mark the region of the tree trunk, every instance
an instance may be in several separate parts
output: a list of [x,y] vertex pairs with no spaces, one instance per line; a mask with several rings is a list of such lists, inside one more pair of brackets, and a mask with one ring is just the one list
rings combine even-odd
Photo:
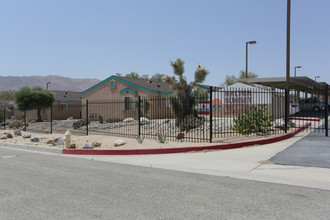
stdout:
[[42,122],[41,115],[41,110],[39,107],[37,110],[37,118],[38,116],[37,122]]

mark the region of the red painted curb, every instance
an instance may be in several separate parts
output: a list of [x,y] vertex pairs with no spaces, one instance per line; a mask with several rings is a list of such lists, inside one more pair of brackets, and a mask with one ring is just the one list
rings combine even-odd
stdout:
[[306,124],[288,133],[284,134],[274,137],[261,139],[242,142],[222,144],[207,146],[195,147],[173,148],[151,149],[138,149],[116,150],[105,150],[83,149],[63,149],[63,154],[89,155],[130,155],[153,154],[159,154],[180,153],[194,151],[213,150],[241,148],[242,147],[254,145],[260,145],[272,143],[284,140],[294,136],[295,135],[305,129],[311,125],[311,123],[306,123]]
[[296,120],[311,121],[320,121],[320,118],[304,118],[294,117],[290,117],[291,120]]

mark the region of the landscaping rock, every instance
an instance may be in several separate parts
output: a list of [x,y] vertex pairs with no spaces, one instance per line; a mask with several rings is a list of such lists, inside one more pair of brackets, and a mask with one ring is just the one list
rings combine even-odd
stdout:
[[136,120],[133,118],[127,118],[122,121],[125,123],[133,122]]
[[93,142],[92,145],[94,147],[100,147],[101,146],[101,142]]
[[40,142],[40,139],[37,137],[31,137],[30,140],[32,142]]
[[6,135],[9,133],[11,133],[7,130],[5,130],[3,134]]
[[114,146],[117,147],[121,146],[125,144],[126,144],[126,142],[122,140],[118,140],[114,142]]
[[57,138],[53,139],[52,144],[54,146],[64,145],[64,141],[59,137],[55,137]]
[[68,148],[73,149],[77,148],[76,147],[76,144],[70,144],[68,147]]
[[149,124],[150,122],[150,120],[149,119],[145,117],[141,117],[140,120],[140,122],[143,126],[145,124]]
[[16,129],[15,131],[14,129],[14,135],[17,136],[21,136],[22,134],[20,130]]
[[6,136],[5,134],[1,136],[0,139],[7,139],[7,134]]
[[48,144],[52,144],[53,141],[51,140],[49,140],[45,143]]
[[26,134],[22,137],[25,138],[31,138],[31,134]]
[[160,122],[162,124],[168,123],[170,120],[166,118],[167,119],[161,119]]
[[83,146],[83,149],[93,149],[94,147],[87,142],[85,142]]
[[7,138],[13,138],[13,135],[11,133],[7,133]]
[[73,120],[74,118],[73,117],[69,117],[69,118],[66,119],[68,120]]

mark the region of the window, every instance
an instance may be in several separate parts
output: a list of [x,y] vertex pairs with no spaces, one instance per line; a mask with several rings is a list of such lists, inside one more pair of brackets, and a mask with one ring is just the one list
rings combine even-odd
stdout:
[[60,108],[61,111],[67,111],[68,109],[68,105],[65,103],[61,103]]
[[134,98],[132,97],[125,97],[124,102],[124,110],[132,110],[134,105]]

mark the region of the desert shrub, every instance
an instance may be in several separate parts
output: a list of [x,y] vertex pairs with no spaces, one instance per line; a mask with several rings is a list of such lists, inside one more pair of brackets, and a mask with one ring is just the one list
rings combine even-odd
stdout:
[[[12,120],[14,121],[10,121],[8,125],[10,127],[8,128],[13,128],[17,129],[23,127],[24,127],[24,121],[20,120]],[[28,123],[26,123],[27,125],[25,126],[28,126]]]
[[106,120],[107,123],[111,123],[122,122],[122,119],[118,118],[110,118]]
[[188,115],[180,122],[179,127],[181,131],[188,131],[195,128],[202,126],[205,120],[204,118],[192,115]]
[[73,124],[73,128],[75,129],[78,129],[83,126],[87,125],[86,120],[77,120],[79,121],[75,121]]
[[233,130],[237,131],[241,134],[248,134],[254,132],[260,132],[265,133],[267,128],[273,125],[274,119],[268,115],[267,111],[268,107],[266,106],[260,106],[257,108],[250,108],[246,110],[243,114],[239,115],[237,119],[234,119],[234,125]]
[[98,114],[97,117],[100,122],[100,124],[103,124],[104,118],[105,117],[101,114]]

